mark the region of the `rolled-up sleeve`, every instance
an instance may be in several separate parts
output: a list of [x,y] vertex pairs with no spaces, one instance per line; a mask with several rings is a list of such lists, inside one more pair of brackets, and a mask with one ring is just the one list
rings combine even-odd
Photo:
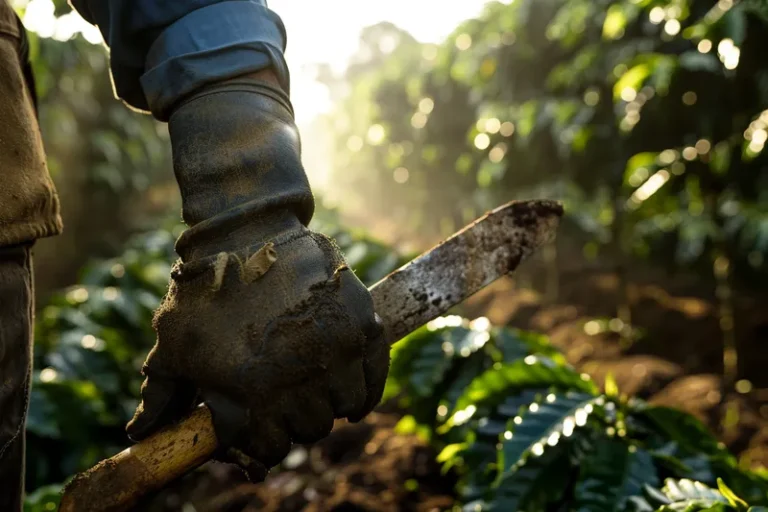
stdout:
[[282,22],[276,13],[268,9],[266,0],[71,0],[72,5],[86,20],[97,25],[110,49],[112,77],[116,95],[135,109],[152,112],[158,119],[167,120],[171,108],[179,99],[206,84],[271,67],[275,70],[280,83],[288,91],[289,76],[284,57],[286,34]]

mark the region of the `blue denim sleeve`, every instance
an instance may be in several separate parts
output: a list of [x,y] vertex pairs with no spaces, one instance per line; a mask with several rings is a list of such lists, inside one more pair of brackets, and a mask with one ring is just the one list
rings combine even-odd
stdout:
[[265,0],[70,0],[74,8],[88,21],[98,26],[110,51],[112,77],[116,96],[138,110],[151,111],[159,120],[167,120],[171,108],[176,101],[203,85],[270,67],[274,69],[283,87],[288,91],[289,76],[284,57],[286,34],[281,19],[269,9]]

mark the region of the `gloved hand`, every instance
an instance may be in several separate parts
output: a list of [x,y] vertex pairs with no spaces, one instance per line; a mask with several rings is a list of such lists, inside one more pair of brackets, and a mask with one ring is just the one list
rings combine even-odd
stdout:
[[201,399],[210,407],[219,443],[229,449],[229,459],[248,467],[252,477],[283,460],[293,442],[306,443],[319,440],[329,433],[335,417],[358,421],[371,411],[381,398],[389,362],[389,349],[375,315],[369,292],[346,265],[333,241],[306,228],[315,206],[299,157],[299,141],[288,99],[275,85],[249,76],[207,88],[178,106],[169,121],[175,171],[182,195],[184,221],[191,227],[181,235],[176,247],[181,259],[174,267],[169,290],[154,318],[157,342],[145,362],[142,401],[127,429],[132,440],[143,439],[160,427],[188,413]]

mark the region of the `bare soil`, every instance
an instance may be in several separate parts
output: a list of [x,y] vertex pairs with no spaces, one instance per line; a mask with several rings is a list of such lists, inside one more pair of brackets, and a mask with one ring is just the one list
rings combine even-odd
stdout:
[[281,466],[262,484],[249,484],[243,474],[229,465],[210,463],[139,506],[135,510],[201,512],[299,512],[436,512],[450,508],[454,501],[452,490],[454,482],[450,476],[442,475],[432,450],[414,436],[396,435],[393,430],[399,416],[392,413],[374,413],[356,425],[339,420],[330,436],[310,447],[296,446]]

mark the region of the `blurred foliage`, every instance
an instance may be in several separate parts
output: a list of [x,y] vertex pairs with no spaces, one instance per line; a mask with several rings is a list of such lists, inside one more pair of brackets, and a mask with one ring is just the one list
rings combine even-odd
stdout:
[[[174,226],[169,229],[136,236],[119,257],[90,263],[82,269],[78,284],[54,295],[37,316],[33,382],[27,428],[27,489],[32,492],[27,499],[27,511],[51,510],[49,503],[57,503],[60,482],[129,446],[124,426],[132,416],[138,401],[142,379],[140,370],[145,357],[155,340],[151,325],[152,314],[166,290],[171,263],[175,260],[174,243],[183,226]],[[353,233],[338,228],[337,213],[327,210],[320,210],[312,227],[334,235],[351,267],[366,284],[371,285],[405,262],[405,258],[361,233]]]
[[101,46],[90,44],[80,36],[65,42],[30,34],[31,58],[40,108],[40,125],[45,138],[48,165],[55,178],[65,173],[79,174],[84,171],[92,190],[119,198],[146,191],[152,183],[172,178],[167,130],[164,124],[154,121],[151,117],[138,115],[114,99],[108,68],[108,55]]
[[576,372],[545,337],[508,328],[492,327],[485,317],[470,321],[455,316],[438,318],[395,345],[385,399],[395,399],[410,413],[399,422],[397,431],[425,436],[441,450],[437,460],[460,476],[458,492],[466,511],[511,511],[542,512],[560,510],[597,511],[713,511],[748,510],[740,496],[754,505],[768,505],[768,475],[749,472],[739,467],[734,456],[693,416],[675,409],[653,406],[621,394],[613,381],[606,382],[603,394],[587,375]]
[[723,256],[743,277],[768,276],[768,175],[764,149],[768,126],[768,62],[762,57],[768,41],[767,13],[763,2],[688,0],[518,0],[511,3],[492,2],[478,19],[465,21],[441,46],[424,45],[390,23],[377,24],[363,32],[357,59],[341,78],[322,68],[318,77],[330,86],[340,103],[329,121],[338,133],[334,182],[343,190],[353,186],[360,198],[343,197],[344,206],[394,218],[403,225],[446,235],[488,209],[513,198],[548,197],[564,200],[571,222],[593,239],[584,249],[591,254],[600,247],[711,272],[712,262]]

